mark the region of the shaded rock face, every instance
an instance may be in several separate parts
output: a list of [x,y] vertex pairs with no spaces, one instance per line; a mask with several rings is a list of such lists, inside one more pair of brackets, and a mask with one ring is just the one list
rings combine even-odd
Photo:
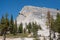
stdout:
[[20,13],[17,17],[17,24],[19,27],[20,23],[23,23],[23,28],[25,28],[25,24],[27,23],[28,24],[30,22],[37,22],[37,24],[41,24],[40,25],[42,29],[43,30],[39,30],[38,32],[38,35],[47,36],[49,36],[49,29],[47,29],[46,20],[48,10],[52,16],[53,15],[54,18],[56,18],[57,11],[58,12],[60,11],[58,10],[49,8],[41,7],[29,6],[24,6],[20,12]]

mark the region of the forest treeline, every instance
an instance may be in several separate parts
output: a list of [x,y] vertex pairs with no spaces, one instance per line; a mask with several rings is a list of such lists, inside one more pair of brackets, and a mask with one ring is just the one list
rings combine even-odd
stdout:
[[[37,38],[38,36],[37,32],[38,30],[42,30],[41,26],[36,23],[38,22],[31,22],[27,24],[26,23],[26,28],[23,28],[23,23],[20,23],[19,27],[17,27],[17,20],[13,20],[13,16],[12,14],[9,20],[8,15],[9,14],[5,14],[5,15],[1,17],[0,22],[0,35],[2,36],[8,34],[8,33],[11,34],[15,35],[19,33],[29,33],[29,34],[33,33],[33,37]],[[56,33],[55,35],[56,31],[59,35],[58,34],[58,39],[60,39],[60,13],[57,13],[56,18],[55,20],[52,15],[51,15],[49,11],[47,13],[47,18],[46,16],[47,22],[47,24],[46,24],[49,29],[50,36],[49,34],[50,40],[52,40],[51,35],[52,34],[55,36],[52,38],[56,38]],[[27,30],[28,30],[28,31],[27,32]]]

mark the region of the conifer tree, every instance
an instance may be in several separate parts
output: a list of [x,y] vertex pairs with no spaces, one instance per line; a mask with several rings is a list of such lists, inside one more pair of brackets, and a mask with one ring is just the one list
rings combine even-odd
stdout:
[[34,23],[32,23],[33,27],[32,25],[33,36],[36,37],[37,35],[38,28],[36,24]]
[[0,34],[1,36],[1,31],[3,27],[2,28],[1,22],[1,18],[0,20]]
[[0,35],[1,33],[1,19],[0,21]]
[[28,31],[28,33],[31,33],[32,26],[30,22],[26,27],[27,27]]
[[60,14],[58,12],[57,15],[55,22],[55,31],[59,33],[58,38],[58,40],[60,40]]
[[39,40],[38,34],[36,33],[38,33],[38,29],[40,29],[40,25],[39,27],[36,22],[34,23],[33,21],[32,26],[33,38],[34,36],[35,40]]
[[11,15],[10,24],[10,33],[13,34],[14,23],[13,19],[13,15]]
[[2,16],[1,21],[1,28],[2,26],[1,31],[1,35],[3,35],[3,31],[5,30],[3,30],[5,26],[5,20],[4,16]]
[[8,26],[8,20],[7,16],[8,18],[7,14],[5,17],[6,17],[5,19],[3,15],[1,21],[1,23],[2,30],[1,31],[1,35],[3,35],[4,39],[5,40],[6,39],[6,35],[8,28],[9,24]]
[[3,30],[4,34],[4,40],[6,40],[6,36],[8,29],[9,25],[8,14],[6,12],[5,19],[5,27],[3,28],[4,32]]
[[8,15],[6,12],[5,19],[5,26],[7,29],[8,31],[9,26],[9,22]]
[[47,14],[47,18],[49,29],[49,34],[50,32],[49,38],[50,36],[49,40],[51,40],[51,18],[50,11],[48,11]]
[[57,37],[55,35],[55,24],[56,26],[55,21],[53,18],[53,16],[51,16],[51,27],[50,27],[53,34],[53,38]]
[[23,25],[22,22],[19,26],[19,33],[23,33]]
[[15,25],[14,23],[13,32],[15,36],[17,33],[17,21],[15,19]]

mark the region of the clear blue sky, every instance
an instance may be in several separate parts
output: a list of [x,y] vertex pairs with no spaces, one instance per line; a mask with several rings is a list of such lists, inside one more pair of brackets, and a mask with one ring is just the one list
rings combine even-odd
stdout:
[[1,17],[1,16],[5,14],[6,13],[10,14],[9,15],[9,18],[12,13],[14,17],[14,18],[15,20],[20,10],[26,5],[30,5],[34,6],[43,7],[53,8],[58,9],[56,8],[60,9],[60,0],[0,0],[0,19]]

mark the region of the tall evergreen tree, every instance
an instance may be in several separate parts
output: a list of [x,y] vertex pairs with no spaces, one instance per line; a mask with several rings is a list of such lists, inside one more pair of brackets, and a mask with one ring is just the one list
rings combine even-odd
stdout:
[[6,36],[9,25],[8,14],[6,12],[5,19],[5,26],[3,30],[4,30],[4,40],[6,40]]
[[49,34],[50,39],[48,40],[51,40],[51,18],[50,11],[48,11],[47,14],[47,18],[49,29],[49,30],[50,36]]
[[59,33],[58,40],[60,40],[60,14],[58,12],[57,15],[55,22],[55,31]]
[[15,20],[14,28],[13,29],[14,35],[18,34],[17,33],[17,21]]
[[8,18],[7,14],[5,17],[6,17],[5,19],[3,15],[1,21],[1,23],[2,28],[1,32],[4,38],[4,40],[6,39],[6,35],[8,27],[8,21],[6,20],[8,20],[7,16]]
[[36,24],[34,23],[32,23],[32,25],[33,37],[36,37],[37,35],[38,28]]
[[27,26],[26,24],[27,30],[28,28],[28,33],[31,33],[32,26],[30,22]]
[[23,25],[22,22],[19,26],[19,33],[23,33]]
[[38,29],[41,29],[39,25],[38,26],[36,22],[34,23],[33,21],[32,26],[33,38],[34,36],[35,40],[39,40],[38,33],[37,35]]
[[0,35],[1,33],[1,19],[0,21]]
[[3,35],[3,31],[5,30],[3,30],[5,26],[5,20],[4,16],[2,16],[1,21],[1,28],[2,26],[1,31],[1,35]]
[[11,15],[10,24],[10,33],[13,34],[14,23],[13,19],[13,15]]
[[5,22],[7,29],[9,27],[9,23],[8,14],[6,13],[5,18]]
[[53,34],[53,38],[57,37],[55,35],[55,19],[54,21],[53,16],[51,16],[51,27],[50,27]]

